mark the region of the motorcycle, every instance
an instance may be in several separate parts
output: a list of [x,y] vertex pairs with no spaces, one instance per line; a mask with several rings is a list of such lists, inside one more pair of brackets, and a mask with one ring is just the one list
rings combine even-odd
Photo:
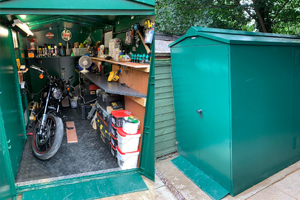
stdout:
[[49,83],[44,87],[41,94],[39,107],[38,112],[34,113],[38,120],[37,121],[33,134],[32,148],[34,155],[38,158],[42,160],[47,160],[54,156],[60,148],[62,141],[64,133],[62,117],[60,111],[61,103],[63,99],[67,96],[72,97],[70,90],[71,86],[70,81],[73,76],[70,77],[68,81],[65,81],[49,74],[46,69],[40,68],[36,66],[29,66],[33,69],[36,70],[40,73],[39,77],[42,79],[45,75],[49,79]]

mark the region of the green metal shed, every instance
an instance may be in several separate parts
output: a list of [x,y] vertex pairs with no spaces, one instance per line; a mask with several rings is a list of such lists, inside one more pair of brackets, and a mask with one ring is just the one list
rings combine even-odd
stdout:
[[133,23],[137,23],[149,15],[154,15],[154,0],[138,0],[94,1],[61,1],[55,0],[50,3],[41,1],[32,0],[24,1],[20,0],[12,1],[8,0],[0,2],[0,76],[0,166],[0,199],[16,199],[16,195],[23,194],[23,199],[46,199],[60,199],[63,197],[70,199],[94,199],[148,189],[142,181],[140,175],[144,175],[153,180],[154,176],[154,59],[151,60],[151,65],[149,75],[149,80],[145,113],[144,128],[141,149],[141,155],[138,168],[119,171],[109,171],[102,173],[96,173],[86,174],[82,176],[72,176],[62,179],[45,179],[41,182],[37,182],[33,181],[29,184],[16,184],[15,179],[22,154],[25,141],[27,139],[23,111],[23,106],[27,104],[22,101],[22,96],[18,78],[16,58],[20,58],[22,64],[29,64],[21,56],[24,51],[26,44],[26,35],[19,34],[19,48],[14,48],[12,36],[13,29],[20,31],[11,26],[11,22],[15,16],[22,14],[28,15],[26,19],[33,23],[28,25],[32,30],[45,32],[49,30],[49,24],[53,26],[53,31],[64,27],[60,26],[67,23],[71,24],[76,35],[80,35],[79,25],[82,29],[82,39],[86,37],[86,32],[92,32],[91,37],[98,35],[102,35],[104,30],[113,26],[115,32],[123,30],[125,22],[130,27]]
[[236,195],[299,160],[300,154],[300,37],[287,35],[268,34],[228,30],[195,27],[191,27],[185,35],[170,45],[171,51],[172,74],[178,151],[181,155],[226,189],[232,196]]

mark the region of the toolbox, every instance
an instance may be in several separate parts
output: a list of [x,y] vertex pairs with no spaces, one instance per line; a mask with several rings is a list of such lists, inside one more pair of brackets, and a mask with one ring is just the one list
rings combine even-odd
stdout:
[[100,107],[97,108],[97,111],[99,115],[100,119],[100,121],[104,124],[102,125],[106,125],[104,126],[107,127],[108,132],[111,132],[111,125],[112,115],[110,114],[100,106]]
[[107,138],[105,136],[101,131],[100,129],[100,137],[102,141],[105,145],[106,148],[109,152],[111,149],[110,140]]
[[[117,109],[123,107],[123,97],[122,95],[110,94],[103,92],[97,99],[97,101],[100,105],[102,108],[106,109],[106,107],[111,106],[115,109]],[[118,103],[119,107],[116,107],[112,105],[112,102],[120,102],[122,103]]]
[[[101,114],[101,112],[100,114],[97,110],[97,119],[96,117],[98,124],[99,122],[98,127],[99,127],[101,132],[105,135],[106,138],[110,139],[110,134],[109,134],[111,131],[111,127],[110,123],[107,123],[107,121],[105,121]],[[109,118],[106,119],[110,120]]]

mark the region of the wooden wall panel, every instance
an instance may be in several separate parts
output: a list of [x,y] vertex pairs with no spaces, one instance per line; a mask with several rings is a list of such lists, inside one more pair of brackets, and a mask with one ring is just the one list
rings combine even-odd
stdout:
[[[149,73],[143,72],[138,70],[132,69],[128,67],[127,69],[126,67],[126,71],[125,75],[123,72],[123,67],[122,69],[122,73],[119,74],[119,82],[122,83],[126,83],[126,85],[146,95],[147,95]],[[119,68],[119,66],[117,65],[112,65],[112,69],[113,71],[117,71]]]

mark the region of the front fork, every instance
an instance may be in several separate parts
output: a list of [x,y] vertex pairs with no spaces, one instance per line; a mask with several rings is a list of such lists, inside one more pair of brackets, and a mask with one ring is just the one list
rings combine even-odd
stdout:
[[47,95],[46,102],[43,114],[40,128],[38,134],[41,135],[44,133],[45,133],[45,128],[48,115],[47,112],[48,104],[51,91],[51,84],[50,82],[49,90]]

